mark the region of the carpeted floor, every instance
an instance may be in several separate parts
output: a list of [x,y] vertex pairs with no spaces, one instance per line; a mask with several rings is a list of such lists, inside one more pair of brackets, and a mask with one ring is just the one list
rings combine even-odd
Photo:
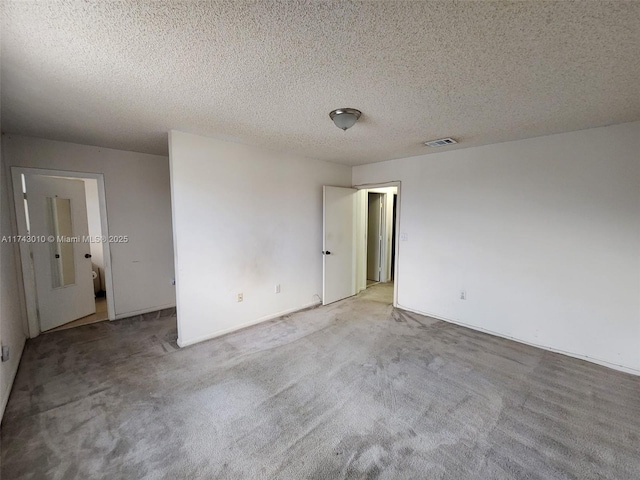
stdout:
[[175,316],[149,317],[90,325],[44,335],[28,342],[2,426],[2,479],[397,479],[640,479],[640,378],[414,314],[398,311],[386,304],[391,287],[377,284],[355,298],[272,321],[185,349],[176,348]]

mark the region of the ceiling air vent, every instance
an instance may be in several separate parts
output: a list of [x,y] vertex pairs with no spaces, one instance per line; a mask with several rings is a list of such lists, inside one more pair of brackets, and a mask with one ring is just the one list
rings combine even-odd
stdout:
[[457,143],[454,139],[450,138],[442,138],[444,139],[439,139],[425,142],[425,146],[426,145],[430,147],[440,147],[455,144]]

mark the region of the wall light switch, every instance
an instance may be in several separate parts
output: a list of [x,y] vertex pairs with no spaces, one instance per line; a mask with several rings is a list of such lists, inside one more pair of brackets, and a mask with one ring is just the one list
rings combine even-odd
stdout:
[[275,293],[277,294],[281,292],[281,288],[280,284],[277,284],[275,287]]
[[4,344],[1,348],[1,361],[4,362],[9,360],[10,356],[10,350],[9,346],[5,345]]

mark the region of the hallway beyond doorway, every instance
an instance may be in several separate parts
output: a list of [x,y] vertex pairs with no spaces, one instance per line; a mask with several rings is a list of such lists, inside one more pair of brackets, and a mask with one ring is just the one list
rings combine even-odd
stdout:
[[392,305],[393,304],[394,284],[393,282],[379,283],[375,283],[368,285],[366,289],[359,293],[358,296],[366,300]]

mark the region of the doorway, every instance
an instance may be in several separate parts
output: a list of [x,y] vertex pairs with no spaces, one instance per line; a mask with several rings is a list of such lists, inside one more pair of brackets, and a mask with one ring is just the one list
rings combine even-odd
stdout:
[[369,191],[367,191],[367,283],[367,287],[380,282],[381,277],[382,261],[383,225],[383,194]]
[[[399,262],[398,227],[400,221],[401,201],[401,182],[396,181],[375,185],[362,185],[351,188],[330,186],[323,186],[323,195],[322,284],[323,288],[322,303],[326,305],[360,293],[370,295],[370,291],[385,289],[386,293],[384,303],[398,305]],[[380,228],[371,227],[375,233],[369,234],[369,193],[375,194],[371,198],[372,218],[379,218]],[[368,265],[373,269],[370,282],[371,288],[367,289]],[[380,252],[371,258],[367,256],[367,250]],[[368,248],[368,239],[372,239],[372,248]]]
[[393,305],[395,297],[396,247],[396,237],[398,185],[390,186],[368,186],[359,190],[359,194],[361,203],[359,223],[361,225],[360,236],[357,243],[358,255],[362,260],[359,266],[358,275],[360,279],[358,287],[358,291],[366,290],[366,295],[371,296],[375,293],[376,300]]
[[[93,294],[93,300],[95,312],[85,316],[80,317],[71,321],[62,323],[58,326],[46,331],[52,332],[108,320],[107,306],[104,256],[101,241],[104,237],[102,233],[99,199],[98,184],[97,179],[85,178],[76,180],[84,182],[84,187],[86,202],[86,212],[88,224],[88,234],[91,240],[89,244],[91,267]],[[75,180],[65,176],[64,180]]]
[[104,189],[104,180],[101,174],[45,170],[13,167],[12,172],[16,217],[19,235],[30,241],[20,243],[20,253],[27,310],[29,337],[33,337],[43,332],[59,330],[115,318],[109,248]]

